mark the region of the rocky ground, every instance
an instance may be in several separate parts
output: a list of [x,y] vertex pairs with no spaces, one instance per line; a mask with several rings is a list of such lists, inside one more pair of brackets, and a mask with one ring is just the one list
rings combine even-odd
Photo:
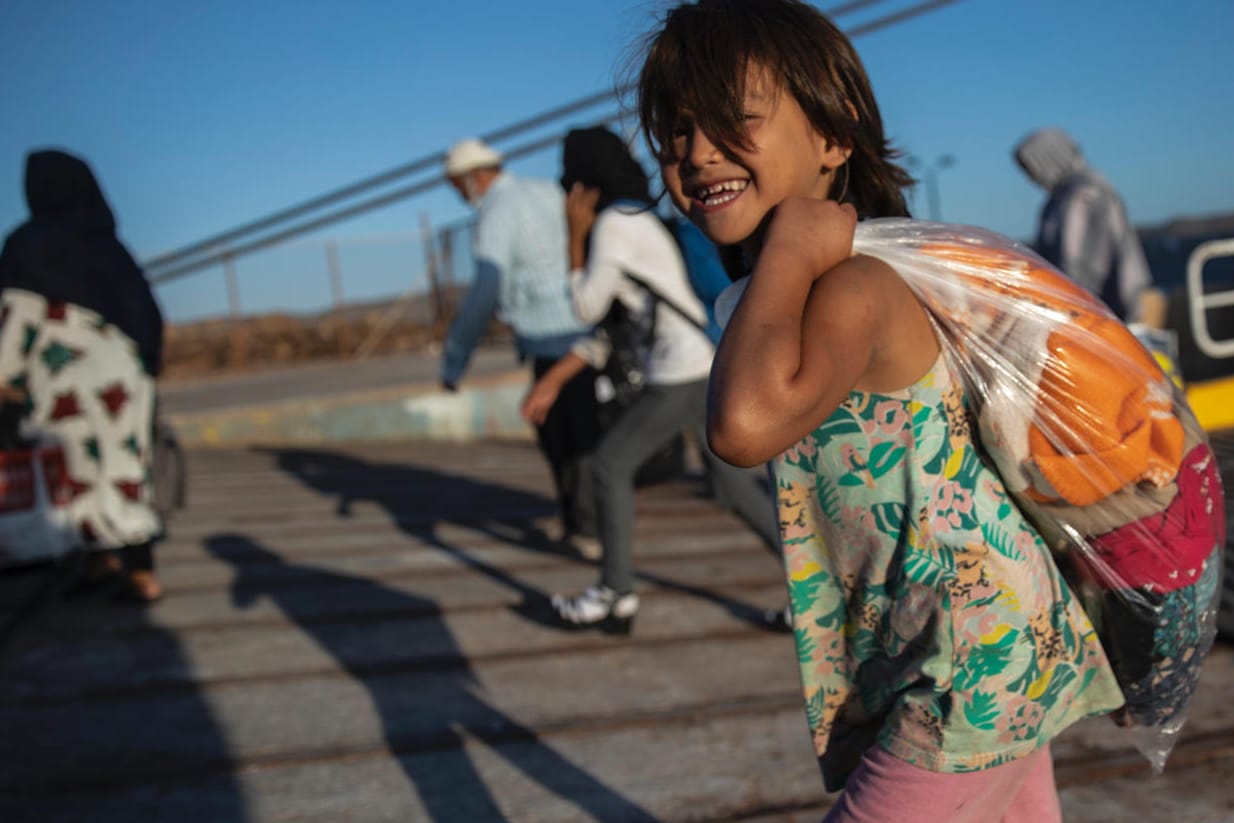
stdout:
[[[268,314],[235,318],[217,318],[181,324],[169,324],[165,330],[164,380],[195,378],[317,361],[415,351],[443,338],[450,317],[461,299],[461,291],[457,290],[444,296],[444,304],[440,311],[427,295],[396,301],[385,301],[349,306],[316,315]],[[488,332],[492,342],[508,337],[509,332],[496,322]]]

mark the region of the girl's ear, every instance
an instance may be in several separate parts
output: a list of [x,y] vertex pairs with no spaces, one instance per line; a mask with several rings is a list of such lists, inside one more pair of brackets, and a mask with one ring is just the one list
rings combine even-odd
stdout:
[[824,173],[838,170],[843,165],[847,162],[852,153],[852,148],[843,146],[830,139],[824,139],[823,149],[819,158],[821,169]]
[[[853,150],[851,146],[844,146],[831,139],[824,139],[820,158],[820,174],[830,178],[827,184],[827,197],[838,202],[843,201],[848,189],[851,172],[848,162]],[[842,179],[839,190],[836,194],[837,182],[842,175]]]
[[[851,168],[846,161],[842,166],[838,167],[834,170],[828,193],[828,198],[838,202],[843,202],[848,190],[851,174]],[[842,174],[843,180],[838,193],[834,191],[836,185],[835,180]]]
[[[851,145],[847,146],[840,145],[836,140],[824,134],[824,156],[821,161],[825,171],[837,171],[851,156],[853,149]],[[859,121],[858,113],[851,101],[845,101],[845,105],[854,121]]]

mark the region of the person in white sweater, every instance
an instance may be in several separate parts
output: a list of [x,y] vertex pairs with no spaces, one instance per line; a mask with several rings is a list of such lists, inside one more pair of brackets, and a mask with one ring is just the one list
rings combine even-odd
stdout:
[[[707,312],[692,290],[677,242],[651,208],[647,177],[622,139],[604,127],[571,131],[564,143],[562,184],[567,190],[571,296],[579,320],[594,327],[606,318],[615,301],[620,301],[639,324],[655,330],[643,369],[646,386],[605,432],[592,458],[602,556],[601,581],[576,596],[554,595],[552,605],[564,626],[628,633],[640,603],[633,587],[632,563],[635,473],[642,464],[686,428],[693,432],[716,497],[745,521],[778,557],[778,531],[772,503],[756,474],[724,463],[709,450],[703,431],[707,382],[715,348],[706,332]],[[585,366],[603,367],[611,350],[602,334],[583,338],[533,386],[522,406],[523,415],[533,423],[550,409],[562,385]],[[631,277],[646,283],[658,294],[657,299]]]

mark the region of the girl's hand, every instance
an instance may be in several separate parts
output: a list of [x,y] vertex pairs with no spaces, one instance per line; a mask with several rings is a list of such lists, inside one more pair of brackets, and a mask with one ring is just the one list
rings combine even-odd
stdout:
[[812,282],[833,267],[851,256],[857,217],[855,209],[850,205],[828,200],[792,196],[776,206],[768,225],[761,257],[769,252],[781,260],[791,260],[796,264],[777,269],[781,271],[793,271],[809,276]]
[[715,354],[708,386],[707,434],[712,451],[722,459],[739,466],[759,465],[777,455],[821,424],[868,371],[879,327],[885,324],[886,298],[894,271],[871,258],[851,255],[856,216],[851,206],[816,199],[794,198],[783,201],[771,216],[746,290],[734,311]]
[[542,425],[552,407],[555,403],[561,388],[555,381],[542,379],[534,384],[521,404],[520,411],[522,418],[535,425]]
[[590,232],[596,218],[596,207],[601,193],[599,188],[589,188],[579,182],[575,182],[572,186],[567,196],[566,203],[566,210],[568,230],[571,241],[584,241]]

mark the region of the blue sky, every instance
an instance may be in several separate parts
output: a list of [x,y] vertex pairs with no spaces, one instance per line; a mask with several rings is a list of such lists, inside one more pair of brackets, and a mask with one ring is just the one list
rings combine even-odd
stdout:
[[[459,137],[488,131],[612,86],[623,56],[660,4],[609,0],[526,0],[522,2],[245,2],[169,3],[162,0],[6,0],[0,8],[0,227],[6,232],[26,217],[21,187],[23,157],[31,147],[62,146],[90,160],[119,218],[121,237],[140,259],[164,252],[441,149]],[[1021,238],[1031,236],[1041,197],[1012,164],[1009,150],[1029,129],[1059,124],[1076,135],[1093,165],[1117,183],[1137,224],[1234,210],[1234,48],[1234,4],[1227,0],[963,0],[924,16],[856,39],[894,141],[927,161],[949,153],[957,162],[939,175],[943,218],[987,227]],[[330,302],[323,240],[334,237],[341,248],[345,292],[354,299],[397,293],[418,281],[421,256],[414,239],[423,212],[438,226],[467,213],[451,192],[441,190],[332,227],[299,243],[236,262],[244,311],[319,309]],[[228,306],[220,268],[160,287],[159,297],[172,320],[222,313]],[[556,177],[557,155],[549,151],[513,164],[515,172]],[[911,4],[913,0],[888,0],[863,13],[837,18],[844,29]],[[915,212],[926,217],[926,197],[918,192]]]

